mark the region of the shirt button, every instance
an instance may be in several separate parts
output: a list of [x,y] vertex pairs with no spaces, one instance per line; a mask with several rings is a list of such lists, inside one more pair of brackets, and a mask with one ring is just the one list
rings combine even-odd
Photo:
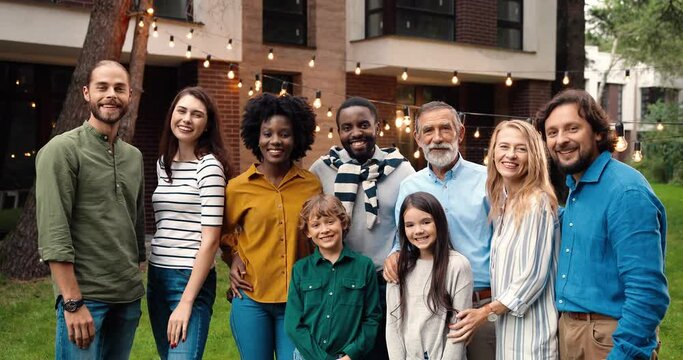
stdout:
[[566,279],[566,274],[562,274],[561,277],[562,279]]
[[119,188],[120,188],[120,184],[117,184],[116,187]]
[[323,343],[326,344],[327,342],[326,338],[324,341],[323,339]]
[[350,287],[355,288],[355,284],[351,284],[353,285]]
[[278,204],[277,208],[278,206],[278,208],[282,208],[282,204]]
[[332,296],[333,294],[333,292],[329,292],[329,295]]
[[572,202],[575,202],[576,200],[575,196],[573,199],[572,197]]
[[564,302],[561,298],[558,302],[559,304],[563,304]]
[[328,313],[328,315],[326,315],[326,318],[329,319],[331,317]]
[[332,271],[335,271],[335,268],[332,268]]
[[566,253],[569,253],[570,251],[569,247],[568,249],[567,247],[565,250]]
[[312,289],[312,285],[308,285],[310,286],[307,288]]
[[570,222],[569,225],[571,227],[573,227],[573,223]]
[[105,140],[108,140],[108,136],[104,135],[106,136],[103,136],[104,141]]

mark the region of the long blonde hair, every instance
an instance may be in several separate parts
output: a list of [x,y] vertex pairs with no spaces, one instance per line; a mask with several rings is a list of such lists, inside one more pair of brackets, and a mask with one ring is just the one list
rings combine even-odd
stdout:
[[548,169],[547,151],[540,134],[529,123],[519,120],[512,120],[499,123],[494,130],[489,146],[488,153],[491,160],[487,166],[487,174],[486,189],[491,207],[488,220],[493,221],[502,215],[505,203],[504,186],[503,178],[497,170],[495,165],[496,159],[496,144],[499,133],[504,129],[509,128],[515,129],[521,133],[526,140],[528,159],[525,166],[526,172],[523,176],[522,185],[508,204],[507,211],[511,211],[514,216],[516,225],[522,220],[522,215],[534,204],[536,199],[545,197],[550,208],[553,213],[557,212],[558,203],[551,184]]

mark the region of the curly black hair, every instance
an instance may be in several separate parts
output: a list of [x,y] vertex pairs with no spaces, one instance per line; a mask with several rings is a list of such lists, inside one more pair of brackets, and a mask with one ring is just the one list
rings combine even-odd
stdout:
[[264,159],[259,147],[259,140],[261,124],[275,115],[281,115],[287,117],[291,122],[294,139],[294,147],[291,154],[291,161],[296,161],[304,157],[309,149],[310,150],[315,138],[316,116],[311,106],[301,97],[288,95],[278,96],[269,93],[265,93],[257,97],[251,99],[247,102],[240,127],[240,133],[245,147],[251,151],[260,162]]

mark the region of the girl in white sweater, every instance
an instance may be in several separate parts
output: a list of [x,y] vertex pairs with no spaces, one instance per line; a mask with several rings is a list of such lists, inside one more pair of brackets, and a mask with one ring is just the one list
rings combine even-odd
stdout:
[[454,343],[447,341],[448,325],[456,320],[455,313],[471,307],[473,286],[471,268],[467,258],[452,249],[445,212],[437,199],[431,194],[424,192],[417,192],[406,197],[400,209],[399,230],[401,245],[398,267],[399,284],[387,284],[387,315],[386,336],[388,352],[391,359],[466,359],[464,343]]

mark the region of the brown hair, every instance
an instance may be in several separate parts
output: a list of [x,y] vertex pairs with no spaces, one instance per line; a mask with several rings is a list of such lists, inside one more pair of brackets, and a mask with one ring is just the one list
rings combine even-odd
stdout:
[[311,217],[320,217],[327,216],[339,219],[342,225],[343,235],[345,235],[350,225],[350,218],[347,213],[340,200],[333,195],[319,194],[311,197],[303,204],[299,217],[299,229],[302,233],[305,232],[308,225],[308,222]]
[[545,128],[545,123],[549,116],[557,107],[567,104],[576,104],[578,108],[578,115],[589,123],[594,133],[601,135],[601,139],[597,143],[599,152],[608,151],[613,153],[616,143],[616,137],[614,132],[610,130],[610,120],[606,113],[590,94],[584,90],[574,89],[568,89],[558,94],[540,110],[537,113],[534,121],[536,129],[540,132],[544,141],[546,141]]
[[194,97],[203,103],[206,108],[207,114],[207,118],[206,131],[202,133],[197,142],[194,152],[196,157],[200,158],[207,154],[211,154],[222,164],[226,178],[230,178],[230,169],[228,161],[228,155],[224,147],[221,136],[219,115],[214,100],[202,87],[196,86],[183,88],[175,97],[167,113],[161,138],[159,148],[159,161],[162,168],[166,173],[169,182],[171,182],[171,165],[179,147],[178,140],[172,132],[170,122],[175,108],[180,99],[188,95]]

